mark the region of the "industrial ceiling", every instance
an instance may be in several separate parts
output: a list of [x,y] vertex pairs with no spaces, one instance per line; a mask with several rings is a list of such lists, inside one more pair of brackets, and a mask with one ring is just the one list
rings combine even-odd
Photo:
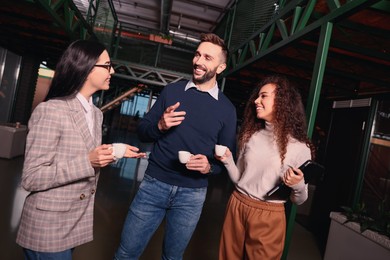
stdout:
[[[224,92],[241,111],[253,87],[263,76],[272,73],[286,74],[297,82],[304,96],[307,96],[318,66],[325,66],[324,72],[321,78],[321,99],[344,99],[386,94],[390,92],[390,1],[380,1],[358,0],[351,1],[299,0],[286,1],[224,0],[112,0],[111,4],[115,11],[118,22],[122,37],[112,44],[116,47],[113,59],[151,66],[186,74],[191,74],[191,61],[200,33],[213,31],[227,40],[233,57],[225,74]],[[0,6],[0,45],[20,55],[33,53],[52,65],[70,41],[84,35],[94,35],[93,29],[81,30],[82,25],[89,22],[76,19],[80,25],[71,27],[61,23],[62,15],[47,8],[48,0],[16,0],[2,2]],[[325,58],[320,59],[319,47],[323,44],[324,28],[329,28],[330,36]],[[75,0],[74,4],[83,18],[90,11],[85,1]],[[168,44],[149,40],[151,35],[167,36],[172,41]],[[119,79],[118,83],[126,81],[126,77]],[[300,24],[306,18],[305,25]],[[117,72],[122,73],[119,66]]]

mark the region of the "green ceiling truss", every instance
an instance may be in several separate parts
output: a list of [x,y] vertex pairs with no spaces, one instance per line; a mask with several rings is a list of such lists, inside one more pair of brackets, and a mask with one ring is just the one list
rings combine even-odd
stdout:
[[[291,2],[281,9],[278,15],[254,34],[244,43],[234,50],[231,51],[228,68],[225,72],[224,77],[228,76],[233,73],[258,60],[266,55],[283,47],[313,31],[318,29],[323,25],[329,22],[333,23],[361,9],[363,9],[376,3],[375,7],[379,9],[388,11],[388,5],[383,0],[383,3],[378,0],[360,0],[348,1],[342,5],[336,0],[330,0],[326,1],[328,5],[330,12],[309,24],[309,19],[317,16],[312,12],[318,0],[296,0]],[[286,21],[291,20],[290,28],[288,28]],[[383,54],[376,53],[375,56],[380,55],[383,59]]]
[[72,40],[81,39],[85,39],[96,38],[94,34],[91,26],[87,23],[78,9],[75,5],[72,0],[33,0],[42,6],[53,18],[57,26],[65,30],[65,31]]
[[[81,39],[99,38],[93,31],[93,24],[89,24],[95,22],[95,18],[90,16],[90,13],[98,13],[96,6],[98,6],[100,1],[97,1],[95,6],[90,5],[87,19],[89,23],[86,21],[81,13],[75,5],[72,0],[26,0],[29,1],[33,1],[41,5],[53,18],[55,22],[55,25],[65,30],[72,40]],[[115,77],[117,77],[152,85],[161,86],[165,86],[166,84],[175,82],[182,79],[190,79],[191,75],[144,65],[136,64],[125,61],[113,59],[112,61],[116,69],[122,68],[121,72],[115,74]],[[116,14],[114,14],[114,19],[117,20]],[[112,4],[109,0],[108,4]],[[115,53],[113,57],[117,57]]]

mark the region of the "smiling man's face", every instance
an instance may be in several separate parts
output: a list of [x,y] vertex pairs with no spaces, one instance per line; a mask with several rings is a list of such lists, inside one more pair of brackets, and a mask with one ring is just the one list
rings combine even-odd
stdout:
[[226,68],[226,64],[223,58],[222,49],[221,47],[212,43],[208,42],[202,42],[198,47],[197,51],[195,53],[193,60],[193,80],[195,84],[201,84],[209,81],[212,79],[216,79],[216,75],[222,72]]

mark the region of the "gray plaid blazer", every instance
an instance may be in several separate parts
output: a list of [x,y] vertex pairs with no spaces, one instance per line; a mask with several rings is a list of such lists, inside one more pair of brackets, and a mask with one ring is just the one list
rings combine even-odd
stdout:
[[81,102],[75,97],[68,100],[49,100],[38,105],[34,111],[29,121],[29,132],[27,138],[24,164],[22,178],[22,186],[30,193],[25,200],[16,242],[22,247],[41,252],[59,252],[93,240],[93,217],[94,201],[99,173],[99,169],[95,169],[91,166],[88,156],[89,152],[101,144],[101,137],[102,113],[97,107],[93,108],[95,121],[94,136],[91,136]]

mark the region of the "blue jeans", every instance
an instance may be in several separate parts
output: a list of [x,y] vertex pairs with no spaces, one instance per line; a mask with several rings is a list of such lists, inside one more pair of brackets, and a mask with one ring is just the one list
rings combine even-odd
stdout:
[[26,260],[72,260],[72,253],[74,249],[74,248],[59,252],[44,252],[34,251],[29,249],[23,248],[24,255]]
[[166,184],[146,174],[129,209],[122,232],[120,245],[116,252],[114,259],[118,260],[139,259],[152,236],[164,218],[166,216],[166,224],[163,245],[162,259],[167,260],[177,260],[181,259],[194,231],[200,217],[206,195],[207,188],[187,188]]

